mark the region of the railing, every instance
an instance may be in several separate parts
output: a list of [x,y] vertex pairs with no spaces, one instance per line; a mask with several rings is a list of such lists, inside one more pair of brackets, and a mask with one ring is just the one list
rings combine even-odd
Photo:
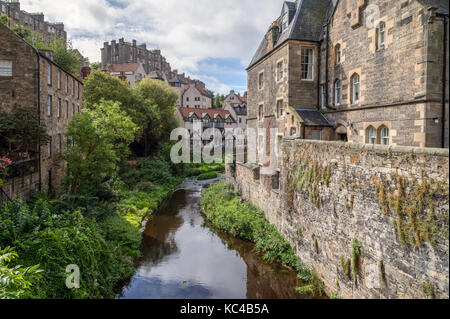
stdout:
[[38,171],[38,159],[32,159],[34,160],[30,160],[21,162],[16,162],[9,166],[5,178],[5,180],[12,179],[25,176],[29,174],[34,173]]

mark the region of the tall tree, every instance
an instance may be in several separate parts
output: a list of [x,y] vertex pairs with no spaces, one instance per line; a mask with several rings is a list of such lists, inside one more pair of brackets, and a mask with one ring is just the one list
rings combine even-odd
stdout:
[[94,107],[74,116],[69,124],[66,136],[68,140],[67,147],[63,157],[68,163],[66,182],[68,186],[70,194],[87,194],[97,189],[105,179],[111,176],[115,172],[117,163],[129,154],[129,144],[135,139],[135,134],[138,129],[126,112],[122,111],[118,102],[106,101],[102,101],[98,104],[95,104]]

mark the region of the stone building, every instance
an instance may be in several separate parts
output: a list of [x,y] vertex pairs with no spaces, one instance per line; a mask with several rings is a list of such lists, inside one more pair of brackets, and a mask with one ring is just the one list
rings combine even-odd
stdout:
[[186,108],[203,109],[208,109],[212,107],[212,98],[208,92],[202,87],[193,85],[189,85],[189,87],[183,92],[182,99],[182,107]]
[[[294,2],[284,2],[280,15],[269,28],[248,68],[248,127],[279,127],[279,137],[294,135],[298,138],[338,140],[363,143],[426,147],[448,147],[448,98],[444,92],[448,91],[448,51],[444,60],[444,30],[448,27],[448,2],[439,0],[418,1],[358,0],[324,1],[303,0]],[[306,114],[319,121],[311,121],[302,117]],[[309,109],[308,113],[298,113],[298,109],[302,110]],[[447,67],[443,72],[445,60]]]
[[242,97],[240,94],[236,94],[234,90],[231,90],[229,95],[227,95],[223,102],[222,109],[229,111],[231,115],[235,118],[237,122],[239,127],[246,130],[247,124],[247,93],[246,91]]
[[51,23],[45,20],[43,13],[29,13],[22,10],[21,9],[19,0],[0,0],[0,14],[6,14],[10,19],[8,27],[12,27],[16,25],[20,25],[40,34],[45,42],[49,42],[54,36],[59,37],[67,41],[67,33],[64,28],[64,24],[60,22],[55,23]]
[[[17,196],[27,198],[32,190],[41,189],[47,191],[52,191],[59,186],[65,174],[66,163],[60,160],[59,156],[65,145],[65,140],[64,136],[70,119],[83,108],[83,83],[77,78],[68,73],[56,64],[52,58],[52,52],[46,51],[38,51],[18,36],[7,27],[0,25],[0,113],[9,113],[18,108],[28,109],[37,114],[40,125],[44,127],[51,140],[46,146],[36,147],[35,152],[14,154],[6,154],[14,160],[12,170],[15,174],[7,179],[3,186],[3,190],[10,198]],[[4,145],[0,145],[0,151],[5,155],[6,151]]]
[[125,81],[129,84],[131,88],[135,88],[137,81],[141,80],[145,77],[146,73],[142,64],[143,63],[137,62],[139,63],[119,64],[115,64],[109,66],[107,71],[113,76]]
[[156,49],[152,50],[148,49],[146,44],[137,45],[137,41],[132,39],[132,43],[126,42],[123,37],[117,41],[113,40],[109,43],[105,41],[104,46],[101,50],[102,64],[102,70],[106,71],[111,65],[120,64],[134,64],[140,62],[142,63],[146,74],[153,78],[157,78],[166,81],[177,78],[179,81],[205,88],[205,84],[199,80],[193,79],[183,73],[178,75],[178,70],[172,70],[170,64],[162,54],[160,50]]

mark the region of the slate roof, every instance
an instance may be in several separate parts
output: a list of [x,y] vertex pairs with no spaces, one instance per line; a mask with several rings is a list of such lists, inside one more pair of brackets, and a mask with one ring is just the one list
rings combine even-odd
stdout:
[[[286,40],[295,40],[319,42],[322,28],[322,26],[331,0],[298,0],[297,3],[288,1],[284,2],[283,7],[287,6],[289,11],[289,25],[288,29],[281,33],[274,47],[270,52],[267,48],[268,42],[265,35],[253,58],[248,68],[249,68],[258,62],[268,54],[282,45]],[[280,15],[274,22],[281,26],[282,15]]]
[[321,112],[316,109],[296,108],[295,109],[295,110],[299,116],[303,119],[305,127],[306,126],[324,126],[329,127],[333,126],[324,116]]
[[437,9],[437,13],[444,14],[449,14],[449,4],[448,0],[417,0],[420,2],[424,5],[433,7]]

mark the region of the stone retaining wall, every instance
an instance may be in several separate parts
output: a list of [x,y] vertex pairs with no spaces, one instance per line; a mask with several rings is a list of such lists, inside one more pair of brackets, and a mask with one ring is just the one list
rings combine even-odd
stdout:
[[[275,176],[259,176],[259,167],[237,164],[234,174],[227,166],[227,178],[243,196],[264,211],[268,219],[292,244],[301,260],[315,269],[324,282],[329,295],[336,294],[341,298],[432,298],[449,298],[449,243],[448,239],[449,187],[449,150],[402,147],[390,147],[348,143],[293,140],[284,140],[282,147],[283,151],[280,176],[280,190],[273,189]],[[361,254],[353,254],[352,244],[356,240],[361,248]]]

